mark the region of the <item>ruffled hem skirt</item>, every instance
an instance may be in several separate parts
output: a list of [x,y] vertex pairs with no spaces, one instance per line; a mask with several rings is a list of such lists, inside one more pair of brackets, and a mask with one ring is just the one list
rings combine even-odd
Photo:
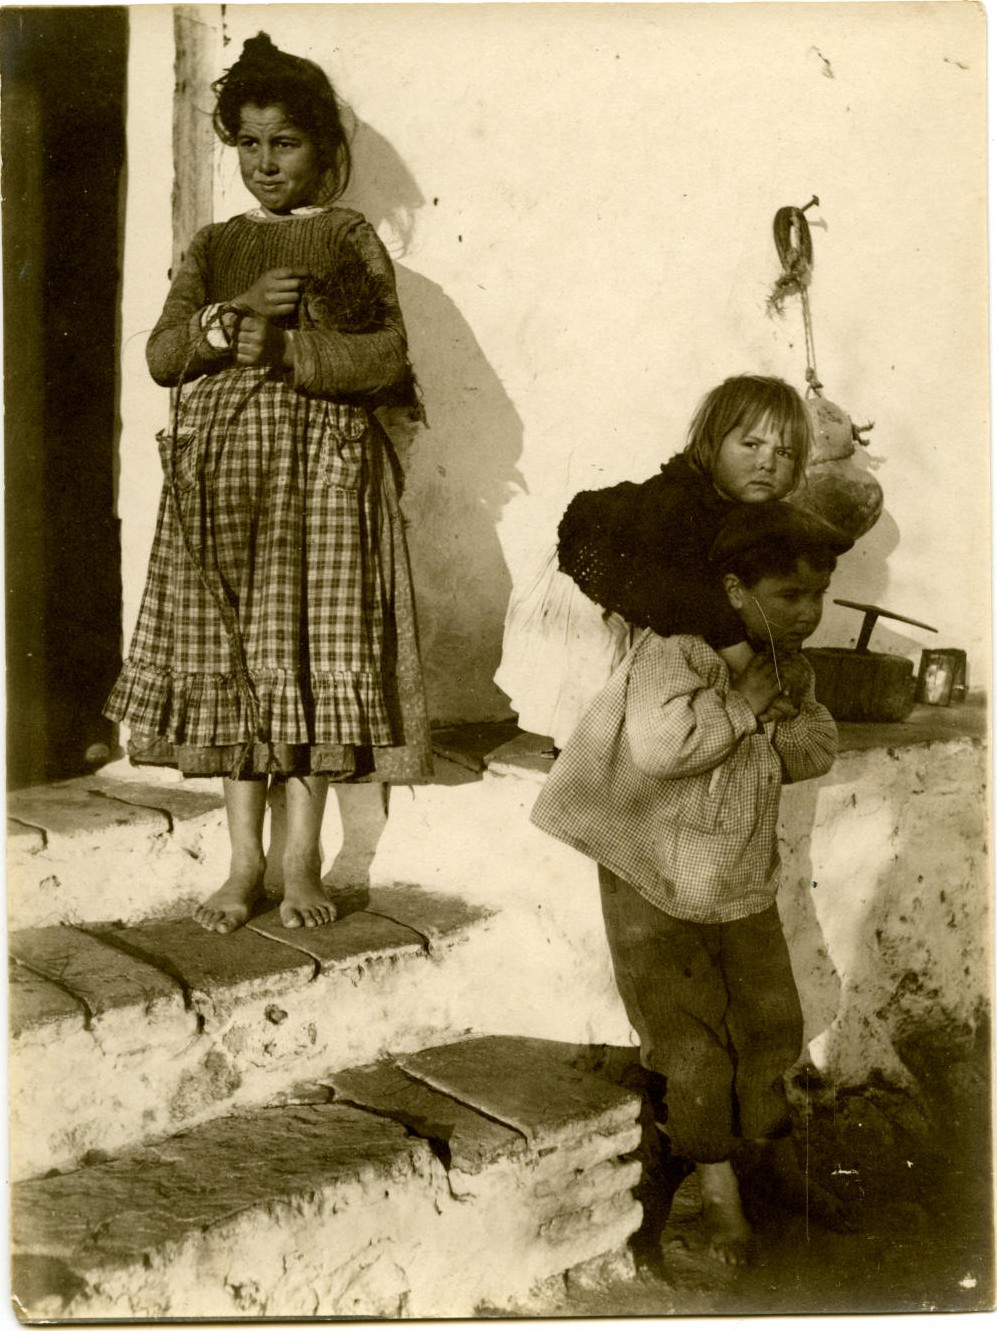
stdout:
[[307,398],[257,370],[235,370],[196,383],[175,434],[159,437],[166,477],[143,599],[128,658],[104,708],[106,716],[130,726],[129,756],[137,763],[175,766],[188,775],[325,774],[334,779],[414,783],[431,778],[432,761],[407,550],[398,499],[399,473],[390,443],[374,418],[362,407]]

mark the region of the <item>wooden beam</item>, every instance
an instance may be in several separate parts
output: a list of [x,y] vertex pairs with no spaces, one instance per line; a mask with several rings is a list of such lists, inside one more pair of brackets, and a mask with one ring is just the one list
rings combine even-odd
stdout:
[[174,178],[172,202],[173,224],[173,264],[175,269],[195,232],[213,220],[213,188],[216,138],[211,117],[214,102],[210,83],[220,72],[217,55],[221,25],[221,8],[217,6],[178,5],[174,7],[175,79],[173,114],[173,144]]

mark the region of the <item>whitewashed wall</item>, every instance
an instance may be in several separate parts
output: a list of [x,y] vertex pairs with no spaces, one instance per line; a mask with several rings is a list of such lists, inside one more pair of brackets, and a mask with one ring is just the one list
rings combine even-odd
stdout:
[[[871,645],[917,656],[923,645],[966,647],[973,686],[987,682],[989,551],[984,10],[972,4],[829,4],[233,5],[201,9],[222,68],[257,29],[324,66],[356,116],[356,182],[347,198],[375,223],[392,251],[431,425],[406,451],[411,540],[432,714],[441,720],[504,716],[505,698],[492,683],[508,592],[576,489],[649,474],[678,447],[698,396],[724,376],[747,369],[780,374],[802,387],[804,363],[799,302],[774,321],[764,309],[779,268],[770,233],[776,209],[821,197],[810,213],[817,262],[812,293],[819,369],[828,395],[860,420],[875,419],[869,458],[886,492],[886,514],[842,565],[833,594],[885,606],[937,626],[939,635],[878,629]],[[170,236],[172,38],[169,8],[133,6],[129,106],[129,185],[124,285],[121,485],[126,635],[135,617],[156,505],[155,428],[165,420],[165,394],[146,380],[141,347],[165,295]],[[217,218],[249,206],[229,152],[218,154]],[[858,616],[832,606],[815,642],[854,642]]]

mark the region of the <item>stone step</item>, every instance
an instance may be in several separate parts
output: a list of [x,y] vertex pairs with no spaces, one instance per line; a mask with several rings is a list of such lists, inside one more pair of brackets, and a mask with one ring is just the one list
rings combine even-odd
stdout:
[[[364,1063],[386,1051],[416,1051],[430,1040],[492,1032],[626,1042],[629,1030],[615,990],[597,902],[584,874],[575,874],[575,854],[531,828],[527,814],[532,792],[517,782],[492,782],[440,757],[432,785],[394,789],[386,825],[382,816],[368,895],[335,893],[347,917],[323,930],[284,930],[272,909],[232,936],[207,935],[189,922],[190,907],[226,872],[227,837],[215,783],[181,782],[165,769],[152,781],[136,781],[132,770],[12,795],[11,812],[37,834],[43,849],[19,851],[10,873],[12,1177],[21,1179],[156,1139],[215,1116],[267,1103],[315,1071]],[[49,893],[42,859],[58,854],[62,879]],[[334,849],[340,831],[333,825],[324,840]],[[571,890],[550,892],[550,882],[564,882]],[[330,798],[330,823],[338,817],[338,802]]]
[[398,1317],[467,1317],[493,1310],[528,1307],[531,1294],[608,1265],[617,1275],[633,1273],[625,1243],[640,1224],[641,1210],[632,1193],[639,1179],[640,1097],[592,1071],[584,1050],[551,1041],[500,1036],[452,1043],[318,1077],[302,1102],[228,1115],[119,1157],[13,1186],[11,1196],[12,1294],[24,1319]]
[[[8,796],[7,840],[8,926],[17,929],[104,919],[132,923],[186,913],[228,875],[229,843],[219,781],[185,778],[168,768],[135,768],[122,759],[92,776],[11,792]],[[396,789],[388,828],[389,840],[397,807],[407,801],[436,810],[441,793],[480,781],[491,752],[519,732],[511,723],[493,723],[434,731],[435,773],[432,786]],[[350,815],[355,829],[346,863],[332,860],[325,877],[332,885],[361,878],[368,872],[385,829],[384,812],[356,806]],[[330,796],[322,837],[325,850],[335,852],[344,839],[338,799]],[[433,833],[427,816],[413,820],[420,833]],[[365,793],[363,786],[337,791],[337,798]],[[402,869],[390,876],[407,882],[412,876]]]
[[433,753],[476,773],[483,773],[489,764],[492,753],[500,747],[514,740],[521,732],[514,721],[469,723],[433,730]]
[[229,936],[205,932],[188,918],[15,930],[10,933],[10,1171],[18,1179],[97,1158],[240,1109],[265,1104],[304,1077],[426,1045],[427,1037],[456,1038],[474,1026],[475,1006],[464,1001],[480,977],[493,911],[452,896],[395,884],[339,898],[344,917],[321,929],[286,929],[272,907]]
[[[15,929],[82,923],[98,919],[135,923],[157,917],[185,914],[228,874],[229,844],[219,781],[185,778],[168,768],[135,768],[122,759],[92,776],[9,792],[7,826],[8,926]],[[407,797],[432,805],[442,790],[479,781],[489,768],[492,755],[521,734],[513,723],[499,721],[435,730],[436,771],[432,785],[395,793],[395,804]],[[353,817],[369,824],[360,834],[371,842],[366,854],[360,846],[360,862],[344,865],[350,881],[370,869],[385,823],[362,810]],[[323,835],[325,848],[334,850],[342,842],[342,824],[336,800],[330,796]],[[409,873],[393,874],[408,882]]]
[[203,898],[205,882],[223,882],[228,869],[223,803],[217,784],[205,781],[182,782],[177,773],[164,771],[154,779],[137,778],[126,764],[120,765],[123,776],[96,775],[8,793],[7,831],[8,921],[12,928],[83,922],[94,919],[137,920],[176,909],[178,902]]

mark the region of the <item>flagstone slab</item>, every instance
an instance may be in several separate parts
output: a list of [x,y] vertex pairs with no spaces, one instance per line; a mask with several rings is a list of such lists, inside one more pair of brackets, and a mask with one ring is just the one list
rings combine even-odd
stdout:
[[525,776],[536,780],[546,776],[554,763],[553,742],[551,738],[530,732],[521,732],[505,743],[500,745],[488,754],[486,767],[489,773],[496,775],[512,775]]
[[173,821],[189,821],[224,809],[224,801],[221,795],[197,790],[191,790],[180,784],[166,784],[156,785],[146,782],[125,780],[97,775],[83,780],[83,788],[92,793],[109,797],[130,805],[167,813]]
[[274,987],[291,988],[308,983],[315,974],[315,961],[299,949],[273,940],[245,927],[225,935],[207,931],[190,919],[153,922],[113,929],[102,935],[118,947],[159,967],[179,980],[195,995],[246,997]]
[[385,956],[421,955],[425,949],[424,941],[417,932],[394,920],[365,912],[352,913],[328,925],[312,928],[288,928],[281,923],[278,910],[274,909],[252,920],[249,929],[263,937],[300,949],[316,960],[323,972],[367,962]]
[[559,1062],[560,1045],[551,1041],[500,1036],[489,1036],[425,1050],[398,1058],[398,1065],[413,1077],[522,1132],[535,1149],[561,1144],[577,1133],[579,1122],[584,1121],[588,1133],[611,1133],[632,1124],[639,1109],[639,1097]]
[[[398,1316],[404,1314],[413,1281],[419,1280],[422,1233],[438,1219],[440,1198],[447,1191],[442,1170],[428,1146],[387,1120],[338,1106],[271,1111],[221,1119],[159,1145],[68,1174],[17,1186],[12,1199],[12,1295],[22,1316],[32,1320],[168,1319],[290,1317],[338,1314],[344,1316]],[[411,1234],[404,1233],[406,1218],[415,1224]]]
[[184,1007],[182,990],[175,980],[158,968],[104,943],[82,930],[69,926],[60,925],[47,928],[17,930],[9,936],[9,950],[13,958],[76,996],[95,1017],[116,1008],[135,1008],[137,1016],[163,1015],[167,1010],[182,1011]]
[[474,723],[437,729],[432,731],[432,746],[435,753],[471,771],[480,772],[485,771],[488,753],[511,740],[520,733],[516,721]]
[[336,1098],[404,1124],[419,1136],[446,1147],[447,1167],[472,1174],[498,1159],[524,1154],[527,1145],[522,1134],[490,1119],[458,1100],[434,1090],[414,1080],[392,1061],[339,1071],[321,1080],[334,1091]]
[[389,885],[377,885],[370,888],[368,911],[384,915],[418,932],[431,946],[454,941],[476,925],[494,915],[494,910],[470,902],[456,895],[431,892],[413,884],[396,883]]
[[50,836],[74,838],[138,829],[154,833],[169,830],[169,818],[160,809],[135,806],[89,789],[87,778],[27,788],[8,794],[8,815],[42,829]]
[[399,1125],[345,1106],[297,1106],[221,1118],[158,1145],[126,1153],[114,1161],[15,1185],[11,1221],[11,1248],[68,1259],[84,1267],[131,1261],[180,1242],[191,1229],[206,1229],[247,1208],[270,1206],[351,1176],[382,1180],[411,1169],[413,1151],[419,1147]]
[[46,1033],[56,1035],[63,1031],[76,1030],[83,1028],[86,1015],[83,1003],[63,988],[37,975],[13,958],[8,971],[8,1011],[10,1034],[15,1040],[29,1031],[46,1028]]

